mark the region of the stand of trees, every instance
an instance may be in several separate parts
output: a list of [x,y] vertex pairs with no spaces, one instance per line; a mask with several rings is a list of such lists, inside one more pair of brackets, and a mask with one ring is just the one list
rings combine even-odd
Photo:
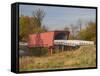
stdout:
[[81,40],[85,40],[94,41],[95,44],[96,42],[96,23],[94,22],[88,22],[86,27],[84,28],[83,29],[81,25],[83,24],[79,23],[79,26],[77,25],[78,26],[70,25],[70,28],[66,27],[65,26],[64,30],[69,31],[70,31],[69,39],[70,39],[74,40],[72,39],[78,40],[76,39]]
[[30,34],[43,32],[47,31],[47,27],[43,26],[42,23],[43,19],[45,15],[44,11],[40,9],[33,11],[32,15],[33,13],[33,16],[32,17],[26,16],[22,16],[24,15],[20,16],[19,21],[19,31],[20,29],[19,34],[19,40],[22,41],[27,41],[28,35]]
[[90,40],[96,42],[96,23],[92,22],[89,22],[87,25],[87,27],[83,29],[79,32],[77,36],[78,36],[79,39],[84,40]]

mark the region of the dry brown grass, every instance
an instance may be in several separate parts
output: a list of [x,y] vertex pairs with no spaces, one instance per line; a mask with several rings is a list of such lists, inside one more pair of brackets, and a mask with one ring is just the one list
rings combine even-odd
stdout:
[[58,69],[66,68],[70,69],[71,68],[79,68],[92,67],[96,67],[96,48],[93,44],[93,46],[82,46],[78,49],[70,51],[66,51],[59,53],[53,54],[52,56],[40,57],[33,57],[35,56],[28,57],[30,56],[21,57],[19,62],[21,63],[19,63],[20,67],[20,71],[30,71],[34,70],[33,71],[37,69],[39,70],[40,69],[51,69],[60,68]]

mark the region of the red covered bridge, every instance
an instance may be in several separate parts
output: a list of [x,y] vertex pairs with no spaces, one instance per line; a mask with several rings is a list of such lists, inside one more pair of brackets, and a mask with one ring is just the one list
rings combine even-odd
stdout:
[[47,47],[48,48],[50,53],[52,54],[52,49],[53,49],[55,45],[54,44],[54,40],[67,40],[69,35],[69,31],[52,31],[50,32],[45,32],[41,33],[31,34],[29,35],[28,46],[29,47]]

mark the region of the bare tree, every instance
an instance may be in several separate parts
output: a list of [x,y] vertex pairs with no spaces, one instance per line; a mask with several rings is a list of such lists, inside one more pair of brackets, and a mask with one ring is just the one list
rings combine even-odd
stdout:
[[80,18],[78,21],[79,31],[81,31],[82,27],[82,20]]
[[76,26],[72,24],[70,25],[71,27],[71,32],[73,39],[75,39],[77,34],[78,26]]
[[33,14],[32,12],[34,19],[35,17],[36,22],[38,23],[37,26],[41,27],[42,21],[45,15],[44,11],[40,9],[36,9],[38,10],[33,11]]
[[69,27],[65,27],[64,30],[65,31],[70,31]]

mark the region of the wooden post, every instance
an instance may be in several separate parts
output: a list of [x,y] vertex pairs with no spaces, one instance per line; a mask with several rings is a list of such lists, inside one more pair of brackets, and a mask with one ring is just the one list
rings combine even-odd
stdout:
[[52,55],[52,53],[53,49],[51,47],[50,49],[50,55]]
[[61,48],[61,49],[63,53],[64,48],[63,44]]
[[53,51],[52,47],[49,47],[48,50],[48,55],[52,55],[52,51]]

